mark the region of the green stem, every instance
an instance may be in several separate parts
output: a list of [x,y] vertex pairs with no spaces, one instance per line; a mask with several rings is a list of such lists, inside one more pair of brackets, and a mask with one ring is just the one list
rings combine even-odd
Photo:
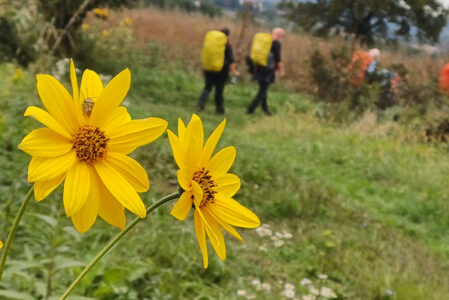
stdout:
[[2,253],[0,265],[0,281],[1,281],[9,249],[18,227],[23,214],[33,194],[34,184],[30,189],[20,207],[15,219],[8,236],[5,245],[5,247]]
[[[123,230],[112,240],[104,247],[102,251],[98,253],[96,257],[87,265],[65,292],[61,297],[60,300],[65,300],[75,287],[90,270],[110,249],[121,240],[121,238],[127,234],[131,229],[144,219],[137,217]],[[155,209],[165,203],[169,201],[177,198],[181,195],[178,191],[162,198],[157,202],[152,205],[146,209],[147,215],[151,213]]]

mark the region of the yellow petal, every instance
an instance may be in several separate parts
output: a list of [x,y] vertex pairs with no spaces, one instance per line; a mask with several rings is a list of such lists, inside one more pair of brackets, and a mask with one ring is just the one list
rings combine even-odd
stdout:
[[3,247],[3,243],[0,239],[0,249],[4,248]]
[[191,183],[191,191],[194,196],[194,203],[196,207],[200,207],[203,197],[203,191],[197,182],[196,182],[192,180]]
[[24,114],[24,116],[30,116],[49,128],[53,129],[54,131],[67,138],[70,139],[72,138],[72,135],[54,118],[47,112],[43,110],[40,108],[33,106],[29,106],[31,107],[28,107]]
[[49,113],[71,134],[75,133],[78,128],[78,123],[74,114],[75,109],[73,99],[64,87],[53,77],[49,75],[37,74],[37,90],[42,102]]
[[[222,261],[226,259],[226,250],[224,238],[220,228],[216,220],[210,215],[206,209],[202,211],[210,227],[205,227],[207,235],[208,235],[212,245],[215,251],[218,255],[219,257]],[[212,235],[216,235],[217,239],[211,238]],[[210,230],[211,228],[212,232]]]
[[91,179],[89,167],[88,165],[82,162],[76,162],[73,167],[68,170],[65,181],[64,186],[63,200],[66,213],[67,217],[70,217],[79,212],[86,202],[90,192],[91,186]]
[[78,232],[83,233],[87,232],[91,228],[95,222],[98,214],[100,201],[100,195],[98,183],[99,179],[92,167],[89,167],[91,185],[90,186],[90,191],[87,199],[84,205],[77,213],[73,214],[71,218],[74,225]]
[[231,146],[224,148],[217,153],[212,158],[206,165],[206,169],[210,170],[210,171],[214,176],[218,177],[223,174],[227,173],[233,164],[235,159],[236,153],[235,147]]
[[148,119],[134,120],[112,131],[105,133],[110,140],[108,143],[108,148],[112,151],[127,154],[135,150],[136,148],[149,143],[153,141],[163,134],[167,126],[167,122],[165,120],[157,118],[146,118]]
[[240,235],[234,228],[222,220],[215,214],[213,209],[209,209],[208,211],[214,218],[219,224],[222,228],[223,228],[230,234],[241,241],[244,242],[243,238]]
[[150,187],[148,176],[145,170],[137,161],[132,158],[128,156],[123,154],[109,151],[107,154],[106,159],[110,165],[114,167],[131,185],[137,192],[143,192],[147,191]]
[[98,74],[92,70],[86,69],[83,74],[81,84],[80,93],[80,97],[83,102],[86,98],[90,98],[95,101],[99,98],[103,90],[103,84]]
[[61,175],[66,173],[74,164],[77,161],[75,151],[70,151],[68,153],[58,157],[47,158],[43,157],[34,157],[32,158],[28,168],[28,182],[45,181],[50,180],[55,178]]
[[177,176],[178,182],[182,188],[186,191],[190,191],[192,188],[192,183],[191,185],[192,177],[189,173],[189,172],[183,169],[177,171]]
[[203,258],[203,263],[205,270],[208,266],[208,258],[206,241],[205,234],[205,229],[202,220],[197,211],[198,210],[195,210],[194,219],[195,226],[195,230],[200,248]]
[[204,139],[204,131],[203,127],[202,122],[198,115],[194,114],[193,113],[191,121],[188,124],[186,128],[186,142],[188,145],[188,139],[192,137],[193,136],[195,136],[199,143],[201,147],[203,147]]
[[48,128],[40,128],[33,131],[26,136],[18,146],[18,148],[32,156],[51,157],[60,156],[67,153],[72,149],[73,145],[68,139],[60,135],[53,130]]
[[183,141],[185,134],[186,127],[184,123],[181,118],[178,118],[178,135],[180,140]]
[[70,74],[72,89],[74,106],[75,110],[75,115],[79,124],[84,120],[82,108],[82,100],[80,99],[78,83],[76,73],[75,67],[72,59],[70,59]]
[[34,187],[34,194],[36,201],[40,201],[44,199],[61,184],[65,177],[65,174],[63,174],[50,180],[44,181],[35,182]]
[[200,165],[204,165],[207,163],[211,156],[222,134],[226,124],[226,120],[225,118],[217,127],[210,136],[207,141],[203,149],[200,159]]
[[179,220],[184,221],[188,214],[193,203],[193,200],[191,199],[192,195],[190,192],[184,192],[178,200],[172,209],[170,213],[172,215]]
[[131,185],[107,160],[102,160],[104,161],[97,162],[94,166],[101,180],[114,197],[125,207],[133,213],[137,215],[141,218],[145,218],[146,214],[145,206],[135,190]]
[[236,201],[234,199],[217,194],[215,198],[215,202],[212,204],[212,208],[216,216],[228,224],[240,227],[249,228],[255,228],[260,225],[260,221],[258,217],[251,211]]
[[208,222],[204,216],[201,209],[199,207],[195,207],[195,211],[197,211],[202,221],[205,228],[206,228],[206,232],[208,233],[209,239],[214,240],[214,243],[219,243],[217,236],[215,236],[214,232],[210,226]]
[[239,177],[233,174],[228,173],[226,174],[213,179],[214,181],[215,186],[213,189],[217,192],[222,193],[227,196],[230,197],[234,196],[240,188],[241,184]]
[[100,127],[107,125],[105,122],[109,115],[118,107],[125,97],[129,89],[131,80],[131,74],[129,69],[125,69],[113,78],[103,90],[101,94],[97,100],[96,100],[90,117],[90,121]]
[[187,144],[183,144],[186,146],[185,151],[185,155],[184,168],[188,170],[195,170],[198,168],[200,152],[201,150],[201,146],[197,137],[196,136],[192,136],[192,137],[186,139]]
[[126,224],[126,217],[123,205],[118,201],[114,197],[99,179],[100,196],[101,195],[100,199],[99,214],[102,219],[111,225],[116,226],[123,230]]
[[168,135],[174,158],[179,168],[182,169],[184,166],[184,161],[185,159],[184,154],[184,150],[179,138],[171,131],[167,130]]
[[114,130],[131,121],[131,117],[128,112],[126,108],[126,107],[121,106],[116,108],[107,119],[105,122],[107,125],[102,128],[104,131],[108,132]]

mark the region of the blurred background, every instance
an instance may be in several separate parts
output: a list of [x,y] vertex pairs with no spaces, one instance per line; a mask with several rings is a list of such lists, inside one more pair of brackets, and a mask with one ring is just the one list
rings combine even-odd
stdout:
[[[210,250],[210,267],[204,271],[191,215],[182,223],[169,214],[173,202],[159,209],[137,227],[94,268],[75,290],[71,299],[336,299],[446,299],[449,294],[449,203],[447,199],[449,167],[449,98],[439,84],[441,69],[448,61],[449,35],[447,1],[425,0],[318,0],[314,1],[160,0],[47,0],[0,0],[0,239],[4,241],[20,204],[30,185],[27,181],[27,167],[30,157],[16,148],[25,135],[39,126],[34,120],[22,117],[26,107],[30,105],[42,106],[37,94],[35,73],[52,74],[71,91],[68,71],[70,58],[74,59],[79,81],[83,70],[88,68],[99,73],[105,84],[124,68],[131,68],[132,78],[130,91],[124,103],[133,118],[160,117],[169,121],[169,128],[176,131],[178,116],[186,122],[190,119],[204,84],[201,68],[201,51],[207,31],[228,27],[236,61],[241,74],[234,84],[228,84],[224,92],[227,126],[218,147],[237,146],[237,159],[231,171],[241,178],[243,186],[235,198],[260,216],[262,226],[256,230],[241,230],[245,244],[227,236],[228,257],[224,263]],[[61,187],[41,203],[33,201],[27,209],[11,249],[3,280],[0,284],[0,299],[57,299],[80,271],[119,230],[99,220],[86,234],[79,234],[64,214]],[[245,64],[255,32],[270,32],[275,27],[286,29],[281,52],[287,75],[269,88],[268,105],[275,115],[266,117],[260,110],[248,117],[245,109],[258,91]],[[167,137],[159,139],[131,154],[147,169],[152,187],[142,198],[147,206],[162,196],[177,190],[176,169]],[[355,87],[348,84],[348,69],[355,50],[381,49],[376,68],[396,71],[401,79],[394,91],[397,101],[386,102],[382,80],[374,80]],[[201,115],[207,135],[222,121],[223,116],[214,114],[214,100],[210,99]]]

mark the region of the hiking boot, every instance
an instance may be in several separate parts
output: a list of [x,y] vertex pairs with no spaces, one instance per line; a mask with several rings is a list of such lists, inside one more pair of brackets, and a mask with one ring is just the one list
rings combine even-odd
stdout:
[[269,110],[265,110],[264,112],[267,116],[271,116],[274,114]]

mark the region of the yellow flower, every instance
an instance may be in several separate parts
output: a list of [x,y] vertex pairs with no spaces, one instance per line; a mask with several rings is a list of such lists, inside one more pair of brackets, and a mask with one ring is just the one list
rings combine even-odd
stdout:
[[4,248],[3,247],[3,243],[0,239],[0,249]]
[[90,29],[90,25],[86,23],[82,23],[82,25],[81,26],[84,31],[88,31]]
[[102,34],[104,37],[108,37],[109,35],[109,30],[105,29],[102,30]]
[[24,79],[24,74],[22,69],[21,68],[17,68],[15,71],[13,78],[14,81],[18,81]]
[[225,126],[226,120],[221,123],[210,136],[204,145],[204,135],[202,122],[198,116],[194,114],[186,127],[180,118],[178,122],[178,136],[168,129],[169,139],[175,160],[180,169],[177,173],[178,182],[184,191],[170,213],[179,220],[184,220],[193,205],[195,210],[194,215],[195,230],[203,257],[204,268],[208,267],[208,259],[206,241],[206,232],[213,247],[222,261],[226,258],[226,248],[221,228],[243,242],[241,235],[231,226],[254,228],[260,226],[260,220],[254,213],[240,204],[232,198],[240,188],[240,179],[236,175],[228,173],[235,159],[236,151],[232,145],[221,150],[212,157],[212,154]]
[[109,15],[109,10],[106,8],[102,9],[98,8],[95,8],[93,11],[95,15],[99,16],[97,17],[102,17],[107,18]]
[[134,21],[133,20],[133,19],[129,17],[125,17],[123,20],[126,25],[128,26],[132,26]]
[[145,206],[137,193],[149,190],[149,182],[147,174],[143,167],[128,155],[138,147],[150,143],[161,135],[166,129],[167,121],[157,118],[132,120],[125,107],[119,106],[127,94],[131,79],[130,71],[126,69],[113,78],[104,89],[99,75],[91,70],[85,70],[79,90],[74,66],[71,60],[70,69],[73,97],[67,91],[53,76],[41,74],[37,74],[37,91],[46,110],[32,106],[27,108],[24,116],[31,116],[46,126],[35,130],[28,134],[19,145],[20,149],[32,156],[28,169],[28,182],[34,182],[34,194],[37,201],[44,199],[64,180],[63,202],[67,216],[71,218],[78,232],[86,232],[95,222],[98,214],[108,223],[123,229],[126,223],[124,207],[141,218],[146,216]]

